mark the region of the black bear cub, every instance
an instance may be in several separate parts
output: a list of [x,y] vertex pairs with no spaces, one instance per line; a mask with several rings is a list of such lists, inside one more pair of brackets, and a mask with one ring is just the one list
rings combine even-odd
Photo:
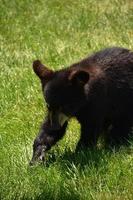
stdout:
[[81,136],[77,146],[77,148],[82,147],[96,147],[98,138],[104,133],[105,139],[105,143],[109,145],[120,145],[129,140],[129,137],[132,132],[131,130],[133,125],[133,52],[127,49],[116,47],[108,48],[98,52],[74,64],[67,68],[55,72],[49,69],[38,60],[34,61],[33,66],[34,71],[41,80],[42,89],[48,110],[48,115],[43,123],[38,136],[36,138],[33,145],[33,156],[31,162],[32,165],[35,161],[43,161],[45,157],[45,152],[51,148],[57,141],[62,138],[67,127],[68,121],[71,117],[75,117],[81,125]]

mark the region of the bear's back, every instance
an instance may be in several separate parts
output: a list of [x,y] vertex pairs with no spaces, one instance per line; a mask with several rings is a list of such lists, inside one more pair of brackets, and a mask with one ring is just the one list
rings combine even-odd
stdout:
[[99,51],[86,58],[82,60],[78,63],[76,63],[77,66],[82,68],[83,67],[88,67],[94,65],[99,67],[104,69],[102,70],[105,70],[109,68],[114,67],[119,65],[119,67],[126,65],[130,66],[130,69],[131,67],[133,71],[133,52],[127,49],[118,47],[109,47],[111,48],[107,48],[101,51]]
[[73,64],[71,67],[81,68],[79,69],[87,68],[88,70],[92,68],[98,68],[105,77],[106,79],[110,80],[116,84],[122,84],[123,87],[124,83],[128,83],[130,89],[133,89],[133,52],[127,49],[118,47],[113,47],[111,48],[107,48],[101,51],[95,53],[82,60],[78,63]]
[[116,47],[112,47],[114,48],[108,48],[102,51],[98,52],[88,59],[90,59],[90,62],[92,58],[92,62],[93,62],[102,67],[106,69],[106,68],[113,67],[119,67],[119,68],[123,66],[127,66],[133,69],[133,52],[130,51],[130,50],[122,48]]

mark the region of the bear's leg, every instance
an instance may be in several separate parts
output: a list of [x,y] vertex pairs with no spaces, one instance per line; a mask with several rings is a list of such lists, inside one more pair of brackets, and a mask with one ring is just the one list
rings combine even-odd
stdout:
[[111,128],[107,142],[111,147],[119,147],[121,145],[125,145],[129,144],[128,142],[130,138],[131,131],[131,127],[132,127],[130,122],[128,121],[129,122],[125,121],[120,121],[116,123],[115,122],[112,126],[112,130]]
[[98,138],[101,131],[101,127],[100,124],[93,123],[89,122],[90,123],[82,123],[81,126],[81,136],[76,149],[78,150],[78,149],[87,147],[88,148],[92,148],[96,147]]
[[33,148],[33,154],[31,162],[30,160],[30,165],[32,165],[38,161],[44,161],[45,157],[45,154],[47,150],[48,150],[54,145],[64,136],[67,125],[67,122],[65,122],[63,126],[56,130],[51,128],[51,126],[50,121],[46,119],[42,125],[42,126],[38,135],[35,139],[34,141]]

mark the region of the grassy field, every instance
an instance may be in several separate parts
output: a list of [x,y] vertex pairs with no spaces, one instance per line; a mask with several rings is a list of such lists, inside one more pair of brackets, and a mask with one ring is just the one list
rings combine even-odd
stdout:
[[133,49],[133,2],[129,0],[48,0],[0,0],[0,199],[5,200],[24,199],[64,200],[68,199],[73,200],[124,200],[133,199],[133,141],[131,141],[131,146],[127,148],[122,147],[118,152],[114,150],[111,152],[107,150],[101,149],[93,151],[81,152],[75,154],[74,150],[80,134],[80,125],[73,119],[69,122],[69,127],[65,136],[48,154],[45,166],[28,167],[28,163],[32,155],[32,144],[41,123],[46,113],[45,104],[41,93],[40,82],[34,74],[32,70],[32,64],[33,60],[39,58],[52,69],[61,69],[95,51],[108,46],[122,46],[128,48]]

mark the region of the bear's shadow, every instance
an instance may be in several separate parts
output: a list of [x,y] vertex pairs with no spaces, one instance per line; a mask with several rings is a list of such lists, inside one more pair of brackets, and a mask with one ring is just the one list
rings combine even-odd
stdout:
[[84,169],[86,166],[91,167],[92,165],[96,167],[97,169],[100,165],[101,167],[101,162],[104,162],[104,166],[108,161],[107,157],[108,159],[114,151],[115,150],[105,149],[84,149],[86,150],[81,150],[77,152],[78,151],[73,152],[70,150],[66,150],[64,154],[60,156],[57,156],[53,153],[49,154],[47,160],[45,164],[46,167],[50,167],[50,166],[55,164],[56,163],[57,163],[64,168],[65,167],[69,167],[69,168],[74,166],[84,170]]

